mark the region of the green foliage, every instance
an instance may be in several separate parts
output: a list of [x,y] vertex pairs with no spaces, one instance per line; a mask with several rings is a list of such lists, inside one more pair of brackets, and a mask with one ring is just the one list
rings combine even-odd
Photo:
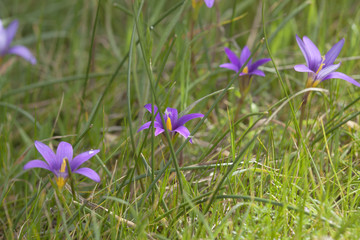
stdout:
[[[34,66],[15,56],[3,57],[0,72],[0,238],[9,239],[330,239],[356,239],[360,238],[359,114],[359,89],[342,80],[326,80],[319,86],[328,90],[311,90],[302,130],[299,126],[300,106],[304,92],[306,74],[295,72],[292,66],[305,62],[295,40],[295,34],[309,36],[323,53],[342,38],[346,41],[340,55],[341,71],[359,80],[359,37],[360,3],[356,1],[300,1],[280,0],[258,1],[216,0],[213,8],[209,9],[204,4],[193,10],[191,1],[141,0],[58,1],[52,0],[5,0],[0,2],[0,16],[5,25],[15,18],[20,22],[15,44],[26,45],[37,58],[38,64]],[[99,184],[75,174],[62,192],[57,189],[47,171],[40,169],[23,170],[23,165],[31,159],[42,159],[33,144],[36,139],[54,147],[62,140],[73,143],[76,154],[88,149],[101,149],[100,154],[85,163],[102,176]],[[200,112],[206,117],[187,123],[195,144],[191,144],[180,137],[173,139],[170,134],[155,137],[153,128],[137,133],[139,126],[152,118],[143,107],[147,103],[157,104],[162,112],[167,107],[177,108],[181,114]],[[227,61],[223,50],[225,46],[238,53],[247,44],[257,59],[271,56],[273,61],[263,66],[266,77],[254,77],[248,96],[244,101],[239,98],[239,77],[217,66]],[[1,69],[6,63],[10,64],[5,70]]]

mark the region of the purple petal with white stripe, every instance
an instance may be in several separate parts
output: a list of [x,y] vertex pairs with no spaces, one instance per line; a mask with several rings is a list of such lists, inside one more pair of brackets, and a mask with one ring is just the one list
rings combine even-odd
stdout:
[[166,124],[167,118],[168,117],[169,117],[171,121],[171,124],[174,125],[178,117],[178,113],[177,109],[171,108],[166,108],[165,114],[164,116],[164,120]]

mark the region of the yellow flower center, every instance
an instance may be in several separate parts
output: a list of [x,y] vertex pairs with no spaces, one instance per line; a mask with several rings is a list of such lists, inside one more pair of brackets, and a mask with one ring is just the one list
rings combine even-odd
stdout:
[[313,78],[316,78],[317,74],[322,70],[325,65],[324,60],[325,62],[325,56],[322,56],[322,61],[320,65],[315,74],[309,74],[309,76],[306,84],[306,88],[311,87],[315,87],[321,82],[320,80],[316,80]]
[[62,189],[65,184],[66,184],[67,178],[64,178],[63,176],[65,172],[66,168],[66,162],[67,158],[63,158],[63,161],[61,165],[60,172],[60,176],[58,177],[56,177],[56,182],[59,188]]
[[166,123],[166,126],[169,131],[172,131],[172,125],[171,120],[168,116]]
[[248,66],[244,66],[246,67],[242,70],[242,73],[247,74],[248,74],[249,68],[248,70]]
[[320,72],[325,65],[324,60],[325,62],[325,56],[323,56],[322,59],[322,61],[316,73],[317,74]]

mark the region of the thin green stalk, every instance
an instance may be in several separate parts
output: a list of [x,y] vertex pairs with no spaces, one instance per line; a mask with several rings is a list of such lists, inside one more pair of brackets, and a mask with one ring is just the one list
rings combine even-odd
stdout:
[[97,26],[101,0],[98,0],[98,4],[95,19],[92,34],[89,52],[88,59],[87,68],[83,86],[83,90],[81,100],[81,104],[77,122],[77,130],[79,127],[81,115],[84,109],[84,105],[86,93],[87,85],[88,82],[91,65],[92,57],[93,59],[94,42],[96,30]]
[[[133,45],[135,36],[135,32],[136,28],[135,24],[134,24],[132,33],[131,38],[129,50],[128,66],[127,79],[127,107],[128,111],[127,118],[128,116],[128,121],[130,136],[131,143],[133,151],[136,155],[136,150],[134,138],[132,128],[131,100],[131,69],[133,50]],[[139,14],[135,17],[139,18]]]
[[30,120],[33,124],[34,123],[39,130],[41,129],[41,126],[38,121],[36,121],[34,117],[31,114],[17,106],[9,103],[4,102],[0,102],[0,106],[6,107],[14,110],[20,113]]
[[[289,96],[287,90],[280,74],[275,63],[275,61],[272,55],[268,40],[267,33],[266,34],[265,13],[265,1],[263,0],[262,3],[262,18],[263,30],[264,38],[267,50],[272,62],[279,80],[283,91],[287,99],[289,98]],[[299,128],[299,124],[297,123],[296,116],[293,105],[292,104],[290,100],[289,102],[289,106],[291,110],[292,115],[295,127],[298,134],[301,135],[300,129]]]
[[[86,75],[78,75],[76,76],[71,76],[65,77],[58,79],[41,82],[38,82],[27,85],[14,89],[8,91],[0,96],[0,99],[4,99],[17,94],[24,93],[24,92],[38,88],[41,88],[54,85],[56,84],[69,82],[82,80],[86,78]],[[89,78],[94,78],[111,76],[111,72],[106,72],[104,73],[94,73],[88,74]]]

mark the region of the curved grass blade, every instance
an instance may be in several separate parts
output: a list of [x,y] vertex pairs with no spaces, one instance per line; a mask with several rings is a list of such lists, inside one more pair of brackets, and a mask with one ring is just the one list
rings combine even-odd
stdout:
[[[71,76],[53,80],[43,82],[39,82],[32,84],[31,84],[8,91],[0,96],[0,99],[4,99],[11,96],[18,94],[35,89],[54,85],[55,84],[63,83],[68,82],[81,80],[85,79],[86,75],[80,75],[78,76]],[[94,78],[111,76],[111,73],[93,73],[88,75],[90,76],[88,77]]]
[[35,119],[31,114],[17,106],[9,103],[4,102],[0,102],[0,106],[7,107],[16,111],[20,113],[30,120],[31,122],[35,124],[38,129],[41,129],[41,126]]

